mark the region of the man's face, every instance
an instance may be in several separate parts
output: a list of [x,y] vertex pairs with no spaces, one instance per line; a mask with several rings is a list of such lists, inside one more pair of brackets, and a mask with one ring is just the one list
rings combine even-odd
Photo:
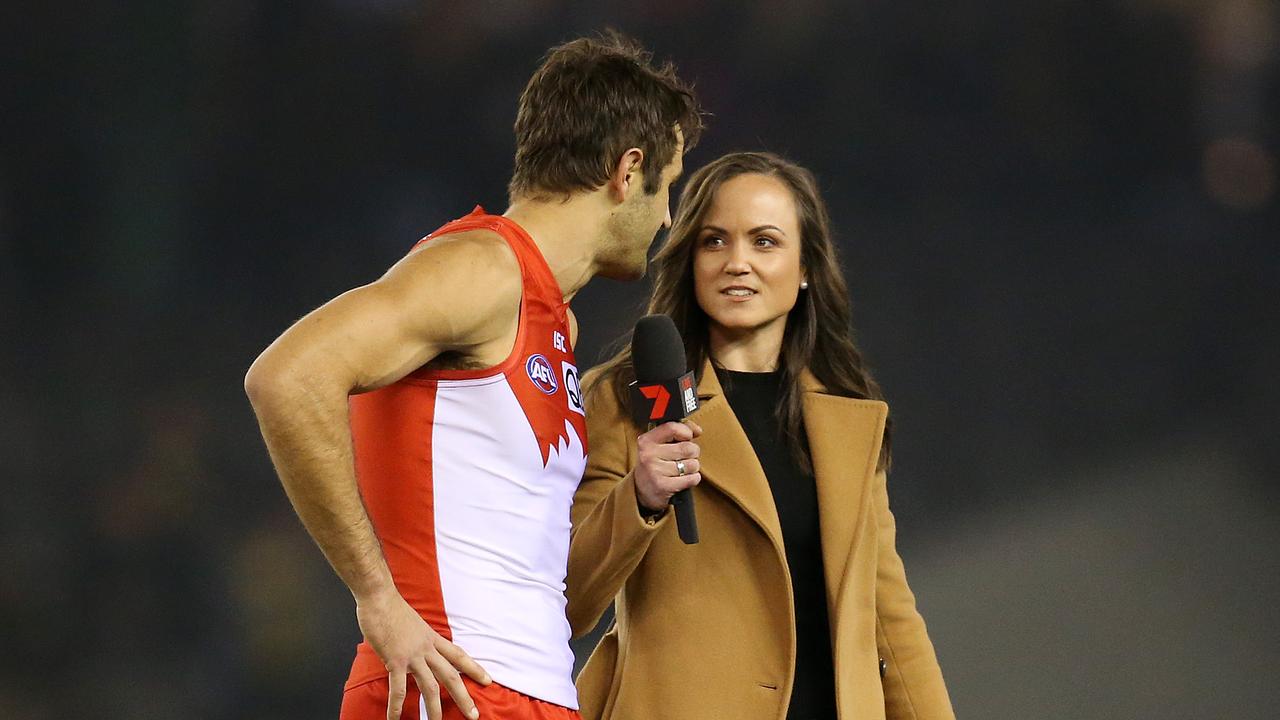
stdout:
[[611,233],[613,242],[617,244],[618,256],[612,275],[616,274],[618,279],[637,279],[644,276],[648,261],[648,250],[659,231],[671,226],[670,188],[683,171],[683,134],[676,128],[676,149],[670,162],[662,169],[657,191],[652,194],[645,193],[643,172],[637,172],[629,193],[615,217]]

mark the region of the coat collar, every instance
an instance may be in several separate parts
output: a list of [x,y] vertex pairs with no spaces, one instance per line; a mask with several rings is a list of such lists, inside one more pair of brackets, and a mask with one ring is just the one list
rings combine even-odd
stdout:
[[[819,518],[829,609],[834,609],[845,579],[872,487],[888,408],[884,402],[831,395],[808,369],[801,375],[803,413],[814,471],[819,507]],[[690,417],[705,429],[698,441],[701,449],[700,463],[704,480],[728,496],[759,526],[785,559],[781,529],[769,482],[746,435],[726,399],[713,367],[707,360],[698,379],[699,409]]]

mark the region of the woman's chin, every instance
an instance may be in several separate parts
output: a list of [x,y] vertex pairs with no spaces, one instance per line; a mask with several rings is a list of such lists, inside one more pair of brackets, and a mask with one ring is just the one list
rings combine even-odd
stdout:
[[726,313],[716,317],[710,318],[712,324],[723,333],[740,336],[754,332],[760,329],[764,323],[758,318],[751,317],[740,313]]

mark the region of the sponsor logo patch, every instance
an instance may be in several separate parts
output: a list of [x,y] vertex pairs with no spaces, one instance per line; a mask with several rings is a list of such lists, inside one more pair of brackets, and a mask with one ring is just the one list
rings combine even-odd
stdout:
[[533,384],[545,394],[552,395],[558,390],[559,384],[556,374],[550,362],[542,354],[536,354],[529,357],[526,362],[526,371]]
[[581,415],[585,416],[585,412],[582,401],[578,370],[573,364],[566,362],[562,362],[562,367],[568,405],[569,409]]

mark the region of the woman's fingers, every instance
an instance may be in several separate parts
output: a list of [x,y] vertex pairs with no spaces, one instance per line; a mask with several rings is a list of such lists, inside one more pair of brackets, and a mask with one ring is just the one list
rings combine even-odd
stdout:
[[672,461],[694,459],[700,457],[700,448],[696,443],[690,442],[683,442],[679,443],[672,443],[655,446],[652,451],[655,457],[660,459]]
[[695,437],[693,430],[684,423],[672,421],[657,426],[640,436],[640,441],[660,444],[689,441]]
[[700,471],[700,462],[696,459],[690,458],[676,461],[665,461],[663,466],[669,470],[665,473],[671,477],[683,477],[698,474]]

